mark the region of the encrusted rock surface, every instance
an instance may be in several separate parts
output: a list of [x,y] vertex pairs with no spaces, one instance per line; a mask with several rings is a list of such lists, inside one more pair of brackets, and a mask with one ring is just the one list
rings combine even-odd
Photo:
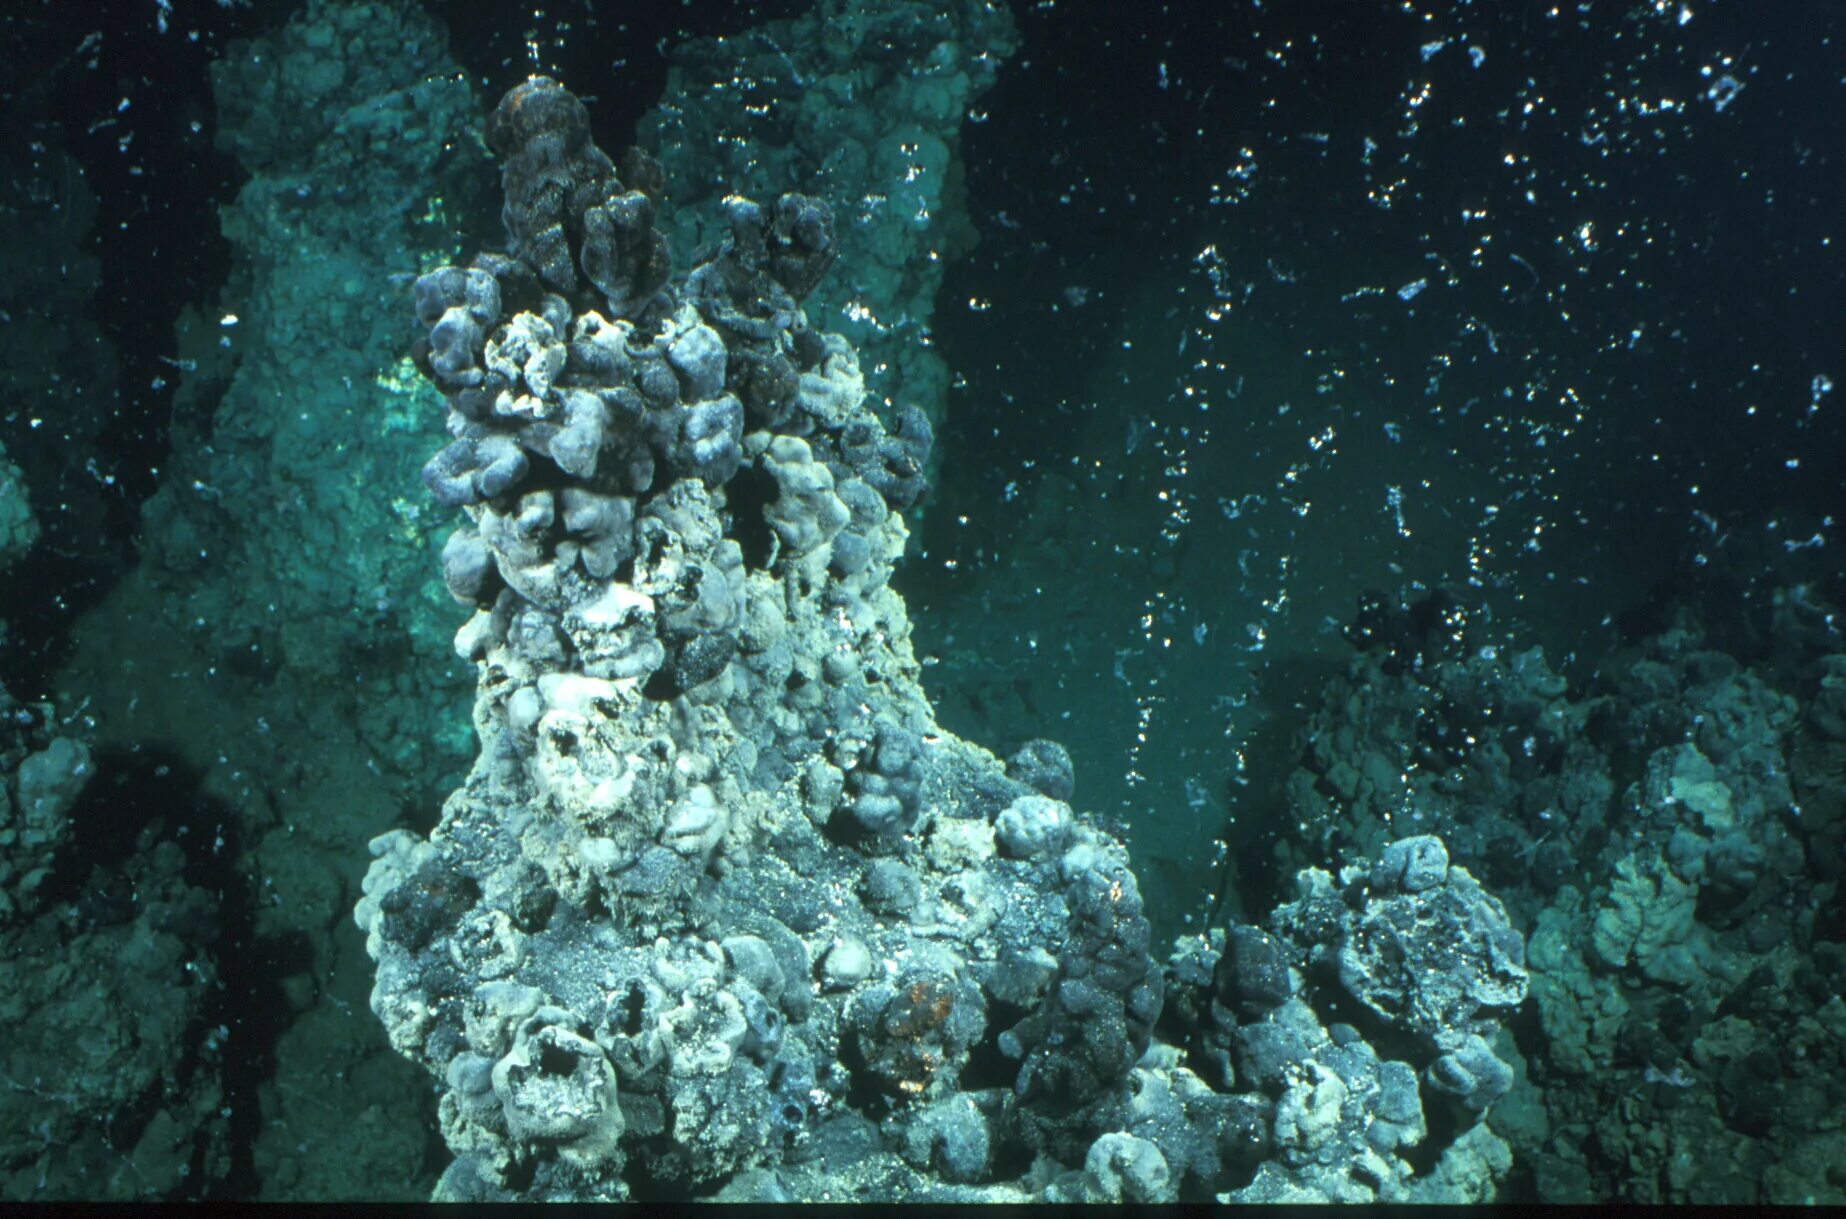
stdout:
[[[1167,988],[1125,849],[1073,807],[1070,758],[1052,742],[1030,742],[1008,763],[941,730],[921,687],[903,602],[888,585],[927,455],[879,423],[847,341],[810,328],[801,304],[837,254],[830,208],[803,195],[727,201],[730,237],[688,272],[662,277],[652,169],[638,153],[616,163],[589,143],[582,106],[542,76],[510,91],[488,128],[501,157],[509,248],[418,279],[419,364],[448,399],[451,441],[424,469],[431,494],[466,517],[442,552],[449,591],[473,611],[455,645],[476,667],[479,759],[428,839],[402,830],[378,837],[357,915],[378,968],[372,1004],[396,1048],[441,1080],[441,1127],[455,1158],[436,1190],[443,1199],[631,1198],[1170,1201],[1266,1187],[1256,1171],[1276,1149],[1290,1189],[1328,1196],[1486,1197],[1505,1168],[1471,1123],[1504,1088],[1507,1071],[1486,1045],[1494,1018],[1523,997],[1523,947],[1498,908],[1432,838],[1391,845],[1369,877],[1372,898],[1323,923],[1327,876],[1304,873],[1302,902],[1277,914],[1296,945],[1272,963],[1270,996],[1289,1000],[1246,1038],[1232,1016],[1212,1026],[1270,1067],[1207,1082],[1154,1034]],[[1465,1110],[1446,1195],[1419,1193],[1400,1158],[1348,1189],[1360,1143],[1393,1122],[1382,1156],[1425,1137],[1418,1070]],[[1337,954],[1349,992],[1419,1045],[1419,1064],[1384,1061],[1347,1025],[1324,1031],[1305,975],[1319,954]],[[1180,959],[1181,1019],[1207,1010]],[[1403,961],[1432,987],[1414,1002]]]
[[695,1187],[794,1161],[853,1122],[882,1120],[900,1149],[869,1155],[883,1193],[983,1175],[1002,1144],[1088,1146],[1087,1108],[1120,1087],[1147,1044],[1162,992],[1123,848],[1015,778],[992,755],[940,732],[921,691],[902,602],[887,585],[906,532],[892,504],[914,499],[920,457],[866,408],[855,355],[842,339],[808,329],[798,299],[824,275],[834,250],[829,209],[802,196],[730,203],[732,237],[715,257],[668,283],[655,274],[658,234],[601,225],[596,214],[633,195],[592,144],[577,100],[542,77],[511,91],[489,128],[503,159],[510,251],[425,275],[417,285],[418,313],[432,329],[423,364],[450,400],[452,441],[424,472],[433,494],[468,514],[443,554],[450,591],[477,610],[456,641],[482,674],[474,713],[483,753],[428,842],[400,832],[380,839],[359,916],[380,969],[374,1004],[399,1048],[445,1078],[442,1125],[459,1158],[442,1185],[446,1196],[625,1196],[632,1178]]

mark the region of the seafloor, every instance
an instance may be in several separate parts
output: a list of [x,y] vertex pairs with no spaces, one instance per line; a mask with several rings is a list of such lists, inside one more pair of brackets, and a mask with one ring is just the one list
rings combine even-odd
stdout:
[[20,0],[0,15],[0,1124],[0,1199],[1846,1202],[1846,670],[1840,345],[1846,13],[1830,0],[1605,5],[905,0],[488,5],[448,0]]

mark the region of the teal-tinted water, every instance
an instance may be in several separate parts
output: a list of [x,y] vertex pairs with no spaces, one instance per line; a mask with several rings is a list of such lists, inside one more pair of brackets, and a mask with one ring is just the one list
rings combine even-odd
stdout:
[[[699,3],[656,14],[319,0],[304,4],[20,6],[5,17],[0,506],[0,1004],[0,1187],[7,1198],[815,1197],[981,1201],[1839,1201],[1846,922],[1837,889],[1846,798],[1838,409],[1840,17],[1829,4],[1431,5],[1376,14],[1333,5]],[[579,95],[605,170],[534,109],[488,128],[503,91],[542,70]],[[733,197],[824,202],[829,228],[798,208],[751,221]],[[418,277],[502,249],[482,288]]]

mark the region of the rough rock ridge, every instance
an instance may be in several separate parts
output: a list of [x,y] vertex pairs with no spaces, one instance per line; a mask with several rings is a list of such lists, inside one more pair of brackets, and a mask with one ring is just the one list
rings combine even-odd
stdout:
[[482,754],[428,841],[402,831],[379,838],[359,915],[380,968],[373,1002],[396,1046],[443,1078],[442,1128],[458,1158],[441,1185],[445,1196],[623,1197],[640,1181],[655,1191],[713,1185],[743,1170],[801,1161],[883,1122],[878,1152],[857,1158],[866,1194],[896,1195],[930,1180],[982,1181],[1002,1146],[1087,1141],[1085,1109],[1122,1082],[1147,1045],[1162,987],[1124,850],[983,751],[940,732],[922,693],[902,602],[886,583],[906,535],[895,505],[915,499],[924,455],[867,410],[855,353],[839,338],[809,330],[799,304],[833,258],[831,213],[806,197],[730,202],[731,239],[706,262],[668,281],[643,159],[631,156],[623,176],[589,140],[582,106],[543,77],[509,92],[489,127],[503,166],[509,251],[422,276],[415,297],[430,334],[420,362],[449,399],[452,441],[424,471],[433,494],[468,517],[443,552],[448,587],[475,611],[456,641],[481,674],[474,713]]

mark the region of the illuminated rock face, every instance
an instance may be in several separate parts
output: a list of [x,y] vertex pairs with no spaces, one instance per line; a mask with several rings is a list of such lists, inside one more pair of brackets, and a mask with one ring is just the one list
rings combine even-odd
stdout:
[[[802,303],[836,258],[832,212],[815,198],[727,201],[730,236],[690,272],[671,273],[658,171],[639,153],[616,165],[591,142],[584,108],[556,82],[539,77],[510,91],[488,126],[502,165],[508,249],[418,279],[419,365],[448,400],[450,441],[423,470],[430,492],[465,518],[442,550],[446,586],[472,613],[455,646],[476,668],[477,762],[428,839],[401,830],[377,838],[357,915],[378,968],[372,1006],[399,1051],[441,1079],[440,1124],[455,1158],[436,1191],[447,1199],[709,1197],[736,1200],[1172,1201],[1181,1198],[1483,1200],[1507,1170],[1506,1146],[1478,1120],[1513,1078],[1490,1044],[1498,1021],[1525,997],[1524,941],[1436,837],[1409,838],[1333,877],[1311,868],[1268,922],[1188,938],[1161,971],[1126,850],[1074,808],[1071,759],[1052,741],[1030,741],[1006,762],[941,730],[921,686],[904,601],[888,586],[927,461],[927,433],[889,432],[872,411],[852,345],[810,328]],[[1427,1139],[1430,1101],[1453,1115],[1426,1179],[1403,1152]],[[1395,1032],[1410,1061],[1386,1061],[1338,1011]]]
[[358,915],[379,968],[373,1003],[398,1049],[443,1079],[442,1128],[457,1158],[440,1187],[444,1196],[620,1197],[743,1182],[760,1194],[908,1197],[950,1181],[973,1196],[1013,1197],[996,1164],[1046,1151],[1077,1168],[1121,1101],[1162,1005],[1138,891],[1122,847],[1069,811],[1056,767],[1015,767],[940,731],[921,689],[903,602],[887,585],[907,533],[898,511],[918,495],[927,437],[888,434],[867,406],[855,352],[842,338],[809,330],[801,305],[835,253],[829,209],[803,196],[729,204],[731,239],[703,265],[669,279],[646,159],[632,156],[620,174],[592,142],[577,99],[542,77],[509,92],[488,128],[502,160],[509,250],[422,277],[415,302],[430,335],[420,362],[449,400],[451,442],[424,471],[432,493],[467,516],[442,556],[450,591],[476,609],[456,645],[477,667],[478,762],[428,841],[400,831],[379,839]]

